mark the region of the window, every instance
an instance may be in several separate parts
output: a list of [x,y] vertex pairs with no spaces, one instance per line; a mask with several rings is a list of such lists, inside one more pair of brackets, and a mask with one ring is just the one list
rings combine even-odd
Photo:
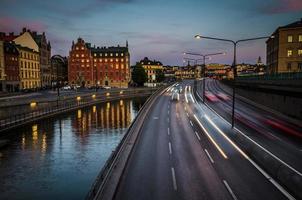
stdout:
[[84,50],[84,47],[81,47],[81,50]]
[[125,54],[121,53],[121,57],[122,56]]
[[84,54],[81,54],[81,57],[84,57]]
[[291,57],[293,52],[292,50],[287,50],[287,57]]
[[94,55],[95,58],[97,56],[95,52]]
[[110,54],[111,58],[113,55],[111,52]]
[[118,56],[118,53],[116,53],[116,56]]
[[78,46],[77,48],[76,46],[76,50],[79,50]]
[[301,73],[302,69],[302,63],[298,63],[298,69]]
[[113,62],[113,59],[110,59],[110,62]]
[[79,57],[79,54],[76,54],[76,57]]
[[287,70],[290,71],[291,71],[291,65],[290,61],[287,65]]
[[298,37],[298,41],[301,42],[302,42],[302,35],[299,35]]
[[302,49],[298,49],[298,56],[302,56]]
[[89,59],[87,59],[86,62],[89,62]]
[[293,41],[293,36],[292,35],[288,35],[288,38],[287,39],[288,43],[292,43]]

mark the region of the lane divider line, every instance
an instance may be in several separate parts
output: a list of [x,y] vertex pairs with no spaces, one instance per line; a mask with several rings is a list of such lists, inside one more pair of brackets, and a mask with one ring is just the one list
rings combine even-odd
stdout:
[[172,147],[170,142],[168,143],[169,147],[169,154],[172,155]]
[[176,180],[175,171],[173,167],[171,167],[172,179],[173,183],[173,187],[176,192],[177,190],[177,184]]
[[170,135],[170,128],[168,126],[167,134]]
[[246,154],[228,137],[227,137],[225,133],[221,131],[221,130],[206,114],[205,117],[212,125],[227,141],[242,155],[255,167],[258,171],[274,185],[279,191],[289,199],[291,200],[295,200],[295,198],[289,193],[278,183],[267,173],[257,164]]
[[206,154],[211,162],[213,164],[214,164],[214,160],[213,159],[207,150],[206,148],[205,150]]
[[190,123],[193,128],[193,124],[191,120],[190,119]]
[[198,133],[195,131],[195,134],[199,141],[201,140],[201,139]]
[[226,180],[223,180],[223,182],[228,191],[234,200],[238,200],[238,199],[230,187]]
[[196,116],[194,113],[194,117],[197,122],[207,136],[214,145],[216,148],[225,159],[228,159],[227,155],[226,155],[222,149],[220,147],[211,136],[202,124]]

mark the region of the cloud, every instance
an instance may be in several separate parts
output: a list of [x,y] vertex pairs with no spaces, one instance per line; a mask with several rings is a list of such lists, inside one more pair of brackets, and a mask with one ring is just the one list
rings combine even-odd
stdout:
[[21,32],[23,27],[36,31],[43,32],[47,29],[47,25],[42,22],[43,21],[35,20],[30,20],[20,19],[12,17],[0,17],[0,23],[1,31],[6,32]]
[[262,6],[261,10],[262,12],[268,14],[279,14],[284,13],[301,12],[302,10],[302,0],[275,0],[272,2],[267,3],[263,8]]

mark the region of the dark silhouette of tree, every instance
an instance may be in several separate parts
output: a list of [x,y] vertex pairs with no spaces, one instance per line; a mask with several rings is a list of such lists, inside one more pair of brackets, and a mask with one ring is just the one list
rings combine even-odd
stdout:
[[144,69],[140,63],[137,63],[133,68],[132,74],[132,78],[133,82],[137,84],[139,86],[143,86],[145,82],[147,82],[148,79],[147,74]]

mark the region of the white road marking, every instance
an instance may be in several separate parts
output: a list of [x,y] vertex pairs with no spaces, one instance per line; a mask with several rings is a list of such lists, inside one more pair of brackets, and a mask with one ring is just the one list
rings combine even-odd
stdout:
[[189,118],[189,115],[186,111],[186,114]]
[[169,136],[170,134],[170,128],[168,126],[168,131],[167,132]]
[[222,149],[220,147],[211,136],[202,124],[196,116],[194,113],[194,117],[197,122],[207,136],[214,145],[216,148],[225,159],[228,159],[227,155],[226,155]]
[[170,141],[168,144],[169,146],[169,153],[171,156],[172,152],[172,149]]
[[221,131],[213,121],[206,115],[205,116],[205,117],[213,126],[233,147],[249,161],[258,171],[272,183],[275,187],[289,199],[291,200],[295,200],[295,198],[289,193],[278,183],[268,174],[257,164],[246,154],[230,139],[227,137],[225,133]]
[[211,162],[212,163],[214,164],[214,161],[211,156],[207,150],[206,148],[205,150],[206,154]]
[[201,140],[201,139],[198,133],[195,131],[195,134],[199,141]]
[[223,180],[223,182],[228,191],[234,200],[238,200],[238,199],[228,184],[226,180]]
[[155,120],[159,119],[159,117],[153,117],[154,121]]
[[193,124],[191,120],[190,121],[191,126],[193,126]]
[[168,114],[169,116],[170,112],[168,109]]
[[187,87],[189,86],[186,86],[185,89],[185,97],[186,103],[190,103],[188,102],[187,93]]
[[172,175],[173,187],[176,192],[177,190],[177,183],[176,182],[175,171],[173,167],[171,169]]
[[169,122],[169,117],[167,117],[167,121]]

